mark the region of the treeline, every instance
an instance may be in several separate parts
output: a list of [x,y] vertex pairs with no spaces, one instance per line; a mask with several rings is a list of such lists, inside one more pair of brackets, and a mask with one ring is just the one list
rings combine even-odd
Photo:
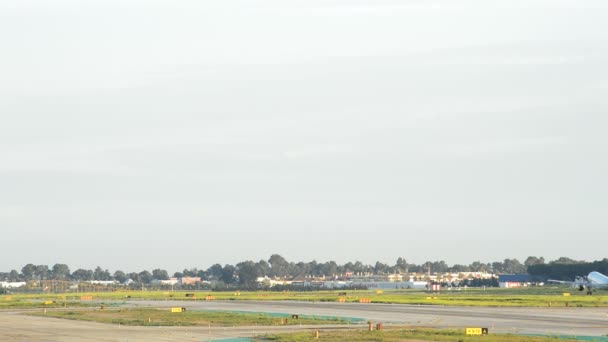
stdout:
[[571,280],[578,276],[587,276],[590,272],[595,271],[605,274],[608,274],[608,259],[604,258],[603,260],[591,262],[575,261],[570,259],[559,262],[554,261],[547,264],[542,264],[532,265],[527,268],[529,274],[542,277],[547,279],[564,280]]
[[118,270],[112,273],[98,266],[94,270],[82,269],[71,270],[67,264],[56,264],[52,266],[27,264],[20,271],[0,272],[0,280],[14,282],[21,281],[44,280],[89,281],[93,280],[102,281],[114,280],[120,283],[149,284],[154,280],[166,280],[172,277],[200,277],[219,286],[237,286],[243,288],[256,288],[258,277],[285,278],[304,276],[325,277],[331,279],[350,273],[357,275],[382,275],[398,273],[413,273],[424,274],[429,270],[434,273],[485,272],[499,274],[521,274],[530,271],[532,274],[558,278],[571,278],[575,275],[581,275],[588,270],[606,270],[608,263],[605,259],[599,262],[586,263],[563,257],[548,263],[541,257],[530,256],[522,263],[516,259],[508,259],[490,263],[474,262],[468,265],[449,265],[444,261],[431,261],[420,264],[408,263],[405,259],[400,257],[392,265],[379,262],[367,264],[358,261],[339,264],[334,261],[322,262],[313,261],[307,262],[291,262],[275,253],[268,260],[252,261],[245,261],[232,265],[228,264],[224,265],[216,264],[206,269],[189,268],[172,274],[162,269],[145,270],[138,272],[125,272]]

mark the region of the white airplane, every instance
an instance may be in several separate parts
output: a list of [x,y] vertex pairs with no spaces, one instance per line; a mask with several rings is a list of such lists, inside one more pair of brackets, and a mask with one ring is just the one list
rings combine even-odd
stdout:
[[580,291],[587,289],[587,294],[591,295],[593,290],[598,289],[608,289],[608,277],[601,273],[595,271],[590,273],[587,277],[576,277],[574,282],[568,281],[552,280],[550,279],[547,281],[555,283],[569,284],[576,288]]

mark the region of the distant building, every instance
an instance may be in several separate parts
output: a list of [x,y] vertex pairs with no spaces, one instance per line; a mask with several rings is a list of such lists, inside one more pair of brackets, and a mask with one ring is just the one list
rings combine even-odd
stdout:
[[327,281],[323,282],[323,287],[332,289],[333,288],[342,288],[350,286],[353,283],[349,281],[342,281],[336,280],[334,281]]
[[258,277],[256,281],[264,286],[272,287],[276,285],[290,285],[293,283],[289,280],[271,278],[270,278],[266,276],[262,277]]
[[21,287],[26,285],[26,282],[6,282],[2,281],[1,283],[0,281],[0,288],[16,288]]
[[324,284],[324,280],[321,278],[317,278],[309,277],[302,275],[300,275],[295,277],[290,280],[290,285],[294,286],[307,287],[322,287]]
[[367,287],[369,289],[380,289],[384,290],[393,289],[425,289],[429,283],[426,281],[353,281],[348,285],[353,286]]
[[102,285],[106,286],[113,285],[117,285],[118,283],[118,281],[114,280],[109,280],[105,281],[101,280],[92,280],[83,282],[96,285]]
[[179,280],[176,278],[172,278],[165,280],[161,280],[155,279],[150,282],[154,285],[171,285],[169,286],[175,285],[179,283]]
[[387,277],[388,281],[395,282],[403,281],[403,275],[401,274],[388,274]]
[[528,274],[503,274],[498,276],[499,287],[504,288],[510,288],[532,286],[540,286],[544,285],[544,284],[541,278],[532,276]]
[[198,283],[202,282],[202,281],[201,277],[183,277],[179,279],[178,284],[181,285],[194,285]]
[[454,274],[450,274],[453,278],[474,279],[490,279],[494,277],[495,276],[491,273],[483,272],[461,272]]

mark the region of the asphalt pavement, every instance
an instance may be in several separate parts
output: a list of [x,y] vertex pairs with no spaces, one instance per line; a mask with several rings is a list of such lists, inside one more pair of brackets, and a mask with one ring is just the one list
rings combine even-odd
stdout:
[[[608,308],[504,308],[433,306],[390,304],[377,304],[271,301],[142,301],[134,300],[126,303],[125,306],[166,308],[176,306],[185,307],[189,310],[221,310],[316,315],[358,318],[376,323],[444,328],[487,327],[491,333],[548,334],[598,336],[608,334]],[[366,324],[356,323],[346,326],[281,326],[269,327],[261,326],[239,327],[134,327],[42,317],[27,316],[17,311],[0,311],[0,341],[128,341],[132,342],[155,341],[203,341],[239,337],[248,337],[268,333],[323,329],[365,329]]]

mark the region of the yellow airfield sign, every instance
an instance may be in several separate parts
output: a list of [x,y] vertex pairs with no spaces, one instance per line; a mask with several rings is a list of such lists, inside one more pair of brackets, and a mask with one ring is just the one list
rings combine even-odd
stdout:
[[465,331],[466,335],[487,335],[488,333],[488,328],[474,327],[468,327],[470,328],[466,328]]

